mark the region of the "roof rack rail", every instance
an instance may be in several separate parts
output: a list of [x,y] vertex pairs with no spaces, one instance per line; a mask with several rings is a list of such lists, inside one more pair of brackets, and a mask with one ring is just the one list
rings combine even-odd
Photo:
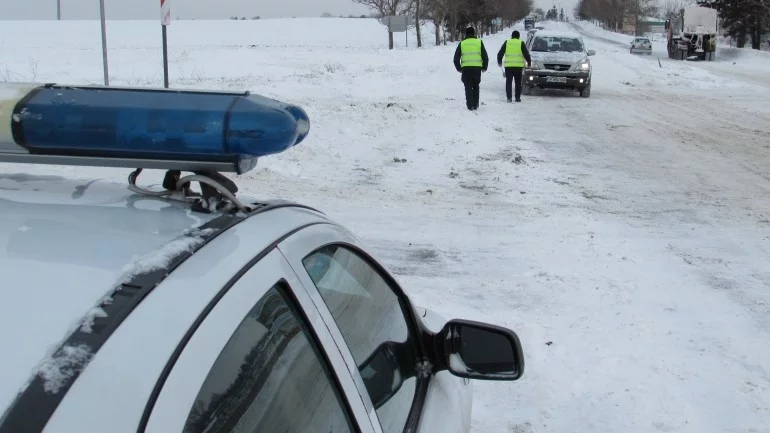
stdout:
[[[235,184],[219,173],[224,172],[245,173],[255,168],[259,157],[280,153],[298,144],[308,136],[310,124],[307,114],[301,107],[247,92],[163,89],[102,86],[75,86],[29,83],[0,83],[0,162],[129,168],[136,169],[129,177],[129,189],[140,194],[200,202],[204,208],[211,209],[210,199],[226,200],[239,209],[246,207],[234,197],[237,190]],[[143,169],[167,170],[164,182],[165,191],[150,191],[136,186],[136,179]],[[192,195],[188,185],[195,180],[201,184],[202,196]],[[193,172],[192,176],[180,177],[180,171]]]
[[[226,212],[236,209],[243,212],[249,212],[253,209],[236,198],[235,193],[239,190],[234,182],[216,171],[195,171],[193,175],[181,177],[181,170],[167,170],[162,185],[165,190],[159,191],[150,190],[137,186],[136,181],[143,168],[138,168],[128,176],[128,189],[141,195],[176,200],[192,204],[193,210],[207,212],[217,211]],[[201,194],[195,193],[188,184],[195,181],[199,182],[201,189]]]

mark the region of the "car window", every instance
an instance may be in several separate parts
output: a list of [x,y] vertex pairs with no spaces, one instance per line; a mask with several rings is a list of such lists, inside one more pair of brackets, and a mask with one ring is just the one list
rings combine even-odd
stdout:
[[243,319],[220,353],[199,391],[184,428],[184,433],[201,433],[280,432],[284,433],[349,432],[357,431],[352,426],[347,411],[337,387],[305,323],[294,307],[293,301],[286,295],[288,287],[283,283],[278,283],[270,289]]
[[416,371],[417,348],[410,338],[409,328],[398,296],[376,269],[360,256],[346,247],[332,245],[319,249],[303,259],[303,264],[336,322],[364,380],[368,392],[374,404],[384,433],[395,433],[403,431],[412,405],[417,384]]
[[546,36],[536,35],[532,43],[532,51],[539,52],[580,52],[584,51],[583,44],[580,38],[566,37]]

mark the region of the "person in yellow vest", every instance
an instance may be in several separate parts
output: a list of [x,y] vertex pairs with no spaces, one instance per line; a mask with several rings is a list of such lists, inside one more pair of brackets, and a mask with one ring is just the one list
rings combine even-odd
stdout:
[[454,64],[457,71],[462,73],[461,80],[464,85],[465,91],[466,105],[469,110],[474,110],[478,109],[480,96],[479,93],[480,88],[481,74],[487,70],[489,61],[487,52],[481,39],[476,38],[473,27],[467,27],[465,37],[458,45],[454,55]]
[[531,67],[531,58],[524,42],[519,39],[520,35],[515,29],[512,33],[512,37],[504,42],[497,55],[497,61],[499,66],[503,67],[503,57],[505,57],[505,66],[506,90],[507,102],[512,102],[512,82],[515,78],[515,102],[521,102],[522,76],[524,66]]

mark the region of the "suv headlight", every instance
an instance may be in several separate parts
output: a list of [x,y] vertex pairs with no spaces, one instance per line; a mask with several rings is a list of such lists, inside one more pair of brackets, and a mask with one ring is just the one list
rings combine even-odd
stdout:
[[586,71],[590,70],[590,64],[588,60],[584,59],[580,61],[575,65],[575,70],[578,71]]

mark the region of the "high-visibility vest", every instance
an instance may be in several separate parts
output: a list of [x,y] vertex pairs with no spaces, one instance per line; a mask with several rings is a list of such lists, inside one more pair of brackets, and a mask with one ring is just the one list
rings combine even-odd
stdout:
[[522,53],[522,43],[520,39],[513,38],[506,41],[505,59],[504,63],[505,67],[525,67],[525,61],[524,57]]
[[483,62],[481,50],[482,44],[480,39],[474,38],[466,38],[460,43],[461,53],[461,67],[483,67]]

